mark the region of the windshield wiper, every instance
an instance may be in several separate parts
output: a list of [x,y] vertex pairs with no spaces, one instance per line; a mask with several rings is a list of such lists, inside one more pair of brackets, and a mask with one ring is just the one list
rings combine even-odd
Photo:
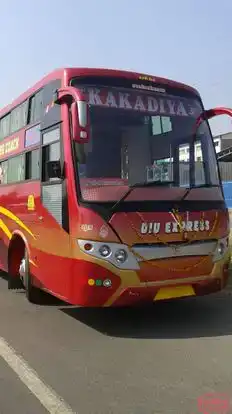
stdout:
[[111,212],[115,211],[115,210],[131,193],[135,188],[151,187],[169,185],[174,183],[174,181],[168,181],[156,180],[158,181],[144,182],[140,182],[130,185],[129,188],[123,196],[115,203],[111,209]]
[[208,188],[213,187],[211,188],[219,187],[219,185],[215,184],[210,184],[206,183],[204,184],[196,185],[191,187],[191,189],[198,188]]
[[196,186],[192,186],[186,190],[186,192],[184,194],[178,201],[184,201],[188,195],[191,191],[192,189],[205,188],[215,187],[219,187],[219,185],[213,184],[215,185],[206,183],[205,184],[201,184]]
[[169,185],[174,183],[174,181],[168,181],[156,180],[158,181],[143,182],[139,182],[131,185],[130,188],[131,189],[141,187],[147,187],[156,186]]

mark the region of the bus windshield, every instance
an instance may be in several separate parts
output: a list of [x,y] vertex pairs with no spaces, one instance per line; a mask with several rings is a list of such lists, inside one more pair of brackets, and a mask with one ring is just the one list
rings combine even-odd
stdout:
[[[85,92],[90,106],[90,116],[91,134],[89,144],[81,144],[75,143],[75,160],[82,199],[88,201],[107,202],[119,200],[130,186],[145,186],[149,183],[154,193],[156,186],[167,186],[189,188],[199,186],[212,186],[219,185],[219,177],[215,151],[210,130],[207,121],[202,122],[195,135],[196,121],[203,109],[200,99],[193,94],[184,95],[161,93],[121,88],[113,88],[86,86],[80,88]],[[142,191],[139,191],[139,200],[143,199]]]

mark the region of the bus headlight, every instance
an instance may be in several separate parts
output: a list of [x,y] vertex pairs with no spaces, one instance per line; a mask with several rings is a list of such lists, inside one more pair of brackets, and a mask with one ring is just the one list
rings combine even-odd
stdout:
[[110,256],[111,252],[111,250],[109,246],[107,245],[101,245],[99,249],[99,252],[101,256],[105,258],[109,256]]
[[[122,269],[135,270],[139,270],[140,268],[138,261],[136,257],[133,253],[128,247],[128,246],[123,244],[117,243],[105,243],[89,240],[84,240],[78,239],[77,242],[80,248],[84,253],[99,259],[104,260],[112,264],[118,268]],[[91,249],[88,247],[91,246]]]
[[128,256],[126,251],[124,249],[120,249],[116,251],[115,256],[117,262],[120,263],[124,263],[127,259]]
[[225,250],[225,247],[223,243],[219,243],[217,247],[217,250],[218,254],[222,256]]
[[219,239],[215,250],[213,254],[213,262],[216,262],[222,259],[222,258],[227,252],[229,248],[229,241],[227,236],[226,238],[220,239]]

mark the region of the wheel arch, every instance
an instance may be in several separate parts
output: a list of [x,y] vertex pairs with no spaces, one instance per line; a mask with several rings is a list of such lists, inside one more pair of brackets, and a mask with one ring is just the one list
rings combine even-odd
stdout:
[[25,248],[27,249],[29,257],[30,257],[30,249],[28,241],[24,234],[20,231],[19,230],[15,230],[12,235],[9,245],[8,252],[8,272],[12,274],[13,275],[17,275],[20,263],[24,255]]

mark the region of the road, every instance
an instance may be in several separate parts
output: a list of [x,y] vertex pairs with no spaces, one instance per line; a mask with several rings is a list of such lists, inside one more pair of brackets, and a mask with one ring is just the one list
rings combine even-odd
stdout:
[[[117,310],[107,309],[96,310],[82,309],[75,309],[51,299],[43,306],[33,306],[27,302],[22,292],[8,292],[6,279],[0,278],[0,414],[42,414],[48,412],[57,413],[100,414],[190,414],[199,413],[197,401],[202,394],[210,392],[222,392],[232,396],[232,297],[230,289],[217,295],[205,298],[164,303],[159,303],[149,309],[131,310],[121,309]],[[57,410],[59,397],[64,400]],[[21,361],[16,358],[23,358],[26,368]]]

